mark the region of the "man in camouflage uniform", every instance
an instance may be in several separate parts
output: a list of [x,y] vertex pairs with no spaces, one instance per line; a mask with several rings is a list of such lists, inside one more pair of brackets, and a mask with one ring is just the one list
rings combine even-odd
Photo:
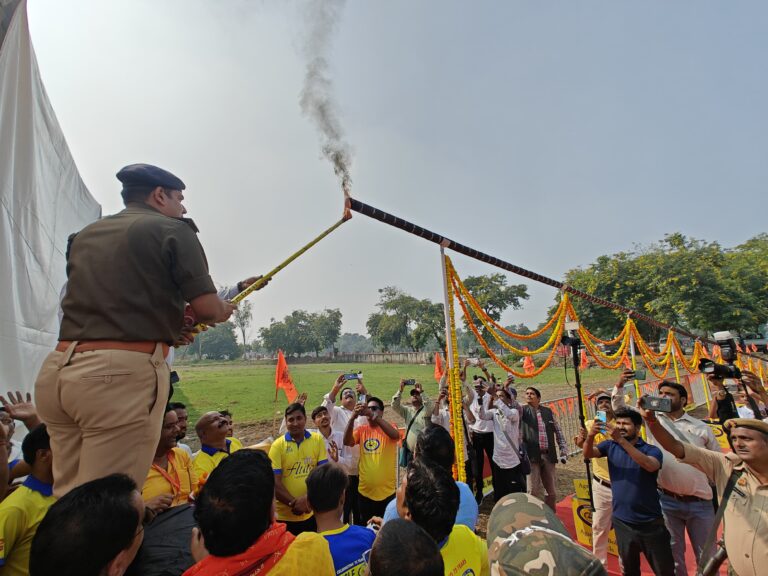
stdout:
[[562,523],[551,509],[541,501],[527,493],[513,493],[502,498],[495,506],[488,521],[487,536],[491,573],[500,576],[522,575],[539,576],[603,576],[607,574],[601,562],[588,551],[573,541]]

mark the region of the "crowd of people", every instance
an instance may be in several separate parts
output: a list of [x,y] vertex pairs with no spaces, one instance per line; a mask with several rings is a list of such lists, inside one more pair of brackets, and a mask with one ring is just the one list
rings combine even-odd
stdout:
[[[731,571],[740,576],[757,576],[768,563],[768,425],[755,407],[750,418],[736,417],[733,397],[712,374],[719,414],[732,414],[724,423],[734,452],[721,454],[708,428],[686,413],[687,389],[674,382],[662,381],[658,393],[672,405],[666,414],[626,405],[623,387],[634,375],[626,371],[613,389],[595,394],[598,417],[575,438],[586,459],[593,461],[594,553],[575,543],[555,514],[557,467],[569,459],[566,438],[538,388],[527,386],[520,402],[511,372],[502,384],[480,361],[467,360],[462,367],[461,435],[453,427],[446,381],[441,382],[435,400],[415,381],[401,380],[390,409],[404,419],[403,432],[385,416],[385,402],[369,394],[361,378],[351,384],[341,375],[307,419],[306,394],[286,407],[279,436],[249,447],[236,438],[230,411],[205,411],[194,424],[195,439],[188,438],[189,412],[184,404],[172,401],[173,346],[192,342],[200,325],[224,322],[235,309],[228,298],[257,281],[253,276],[230,288],[216,291],[194,222],[184,217],[184,183],[171,172],[138,163],[118,172],[126,209],[90,225],[70,238],[67,250],[67,285],[62,295],[59,343],[42,364],[35,386],[36,399],[16,393],[0,400],[0,575],[59,576],[321,574],[334,575],[605,574],[608,531],[613,525],[624,574],[639,574],[642,554],[657,575],[686,574],[685,533],[703,560],[727,553]],[[477,535],[479,506],[486,495],[485,466],[490,470],[494,505],[483,539]],[[457,481],[455,437],[461,437],[467,483]],[[745,373],[744,383],[768,405],[768,396],[755,374]],[[14,439],[16,421],[29,430],[21,443]],[[720,517],[725,521],[724,541],[715,543]]]

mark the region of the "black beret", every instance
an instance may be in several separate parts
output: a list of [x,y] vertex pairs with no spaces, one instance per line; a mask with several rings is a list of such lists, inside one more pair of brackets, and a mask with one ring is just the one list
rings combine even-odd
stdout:
[[161,187],[176,190],[184,190],[185,188],[183,181],[171,173],[165,170],[155,166],[147,164],[134,164],[123,167],[116,175],[117,179],[121,182],[125,188],[131,187],[142,186]]

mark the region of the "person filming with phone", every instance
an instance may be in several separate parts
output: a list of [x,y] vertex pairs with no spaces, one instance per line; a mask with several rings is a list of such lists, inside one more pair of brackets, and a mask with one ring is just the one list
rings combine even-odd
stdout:
[[[658,477],[658,485],[662,510],[667,527],[671,535],[676,576],[686,576],[688,572],[685,559],[686,531],[693,547],[695,557],[699,558],[714,518],[714,508],[712,504],[712,491],[707,478],[702,472],[679,462],[657,442],[653,431],[649,430],[646,441],[650,444],[658,446],[664,451],[665,464]],[[658,397],[642,396],[640,406],[654,410],[658,422],[671,434],[679,440],[709,451],[720,452],[720,447],[710,427],[700,420],[691,416],[685,411],[688,401],[688,393],[685,387],[673,381],[663,381],[658,388]],[[618,394],[614,396],[614,408],[624,407],[624,394]]]
[[[593,553],[605,566],[607,562],[609,532],[611,528],[612,506],[612,497],[610,475],[607,459],[603,457],[593,459],[591,467],[592,477],[593,512],[592,517],[592,539]],[[594,420],[589,423],[589,430],[609,424],[613,424],[615,417],[611,404],[611,395],[603,389],[594,394],[596,411]],[[582,450],[588,434],[587,429],[582,428],[579,434],[574,440],[576,445]],[[611,438],[598,431],[594,441],[598,444]],[[625,372],[621,377],[625,381],[629,380],[630,376]]]
[[[640,576],[640,553],[644,555],[656,576],[672,576],[676,571],[670,543],[670,536],[664,522],[657,487],[657,476],[664,460],[661,450],[644,442],[640,436],[642,418],[638,412],[624,408],[616,411],[613,425],[599,424],[592,427],[587,436],[583,449],[584,459],[607,458],[611,481],[613,522],[622,572],[626,576]],[[599,432],[611,438],[595,445],[595,438]]]
[[[736,418],[727,421],[724,425],[734,452],[725,454],[702,448],[682,441],[664,427],[654,411],[640,409],[648,428],[662,447],[681,462],[702,472],[710,482],[715,484],[720,506],[704,551],[699,561],[699,574],[712,575],[719,573],[718,568],[727,555],[730,573],[740,576],[757,576],[765,573],[768,565],[768,462],[768,424],[760,420]],[[722,517],[724,523],[723,540],[713,547],[717,528]]]
[[[417,438],[429,423],[433,407],[433,403],[424,391],[421,384],[412,379],[411,380],[401,379],[398,392],[393,396],[391,408],[405,420],[406,433],[402,447],[399,465],[405,467],[409,464],[415,450]],[[412,386],[410,392],[411,400],[410,405],[403,405],[401,400],[404,389]]]

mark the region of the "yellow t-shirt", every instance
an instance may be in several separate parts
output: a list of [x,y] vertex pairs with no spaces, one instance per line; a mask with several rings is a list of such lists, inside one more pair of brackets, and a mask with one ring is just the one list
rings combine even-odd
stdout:
[[189,495],[197,490],[198,482],[189,456],[185,450],[176,447],[169,452],[168,463],[163,473],[153,465],[150,469],[142,489],[142,497],[145,502],[157,496],[164,494],[173,494],[173,500],[171,506],[177,506],[188,502]]
[[[599,478],[610,483],[610,477],[609,473],[607,457],[602,457],[600,458],[595,458],[590,461],[592,473]],[[594,442],[594,446],[596,446],[600,443],[606,440],[612,439],[602,433],[598,433],[595,437]],[[590,432],[592,427],[596,425],[597,420],[592,420],[590,424]]]
[[443,558],[445,576],[461,576],[465,574],[473,574],[477,576],[490,576],[490,571],[488,557],[488,549],[486,543],[465,525],[457,524],[453,529],[447,541],[441,548],[441,554]]
[[397,440],[391,438],[379,427],[373,427],[367,424],[355,429],[353,433],[355,441],[360,447],[359,474],[359,493],[368,498],[375,501],[381,501],[392,495],[395,491],[396,477]]
[[30,552],[32,540],[40,523],[55,499],[52,495],[52,486],[38,480],[32,476],[28,476],[24,483],[6,498],[0,505],[0,573],[4,576],[28,576]]
[[328,544],[324,537],[314,532],[305,532],[298,535],[288,548],[285,555],[269,572],[270,576],[293,576],[305,574],[327,575],[331,576],[335,574],[335,568]]
[[228,438],[226,442],[227,447],[226,451],[203,445],[201,449],[193,459],[194,473],[198,481],[208,476],[224,458],[225,458],[243,447],[239,440]]
[[[328,459],[326,447],[322,435],[305,431],[304,439],[300,443],[296,443],[288,433],[278,438],[272,445],[269,451],[269,455],[275,475],[280,475],[283,485],[293,498],[298,498],[307,494],[306,479],[310,472],[317,466],[327,463]],[[287,504],[276,501],[277,520],[293,522],[306,520],[312,516],[312,512],[302,515],[295,515]]]

